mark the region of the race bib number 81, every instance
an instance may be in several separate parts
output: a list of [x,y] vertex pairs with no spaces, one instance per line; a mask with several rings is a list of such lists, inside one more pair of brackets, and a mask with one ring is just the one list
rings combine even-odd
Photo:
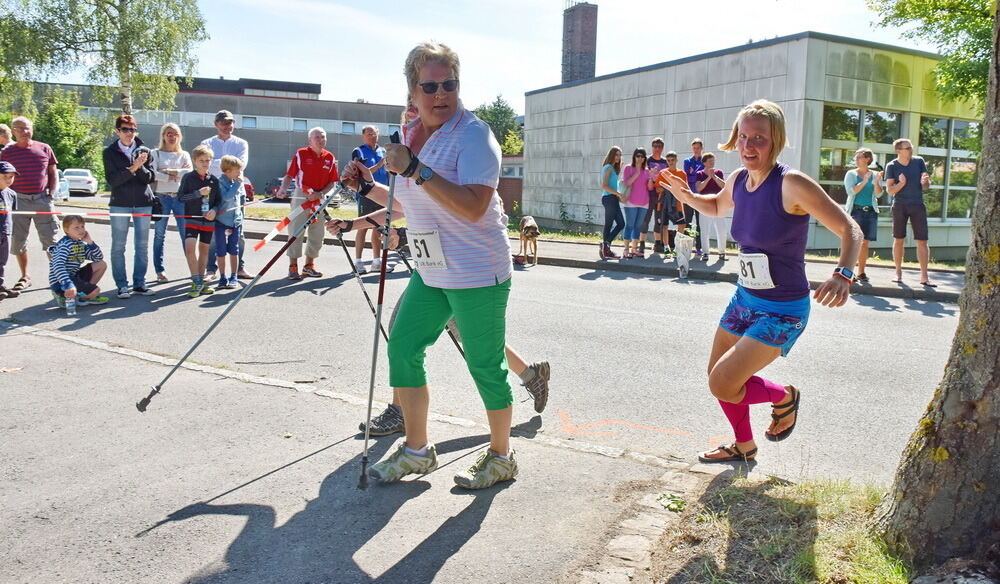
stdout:
[[743,287],[749,289],[770,289],[775,287],[770,275],[768,258],[766,254],[762,253],[756,253],[748,254],[740,253],[739,258],[738,283]]
[[428,231],[409,231],[407,235],[410,243],[411,256],[418,269],[435,270],[440,270],[448,268],[443,251],[439,233],[436,229]]

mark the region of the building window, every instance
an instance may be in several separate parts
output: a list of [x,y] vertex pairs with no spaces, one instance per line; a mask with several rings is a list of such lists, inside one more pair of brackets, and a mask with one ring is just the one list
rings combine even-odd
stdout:
[[822,138],[829,140],[859,142],[861,110],[828,105],[824,107],[823,127]]
[[342,122],[341,131],[342,134],[348,134],[352,135],[356,133],[355,130],[355,122]]
[[919,146],[926,148],[935,148],[946,149],[948,146],[948,119],[923,116],[921,120],[919,134]]
[[888,144],[892,144],[895,139],[901,137],[901,128],[902,114],[894,112],[886,112],[866,110],[865,115],[864,135],[863,140],[865,143]]
[[303,119],[293,119],[292,128],[293,131],[306,131],[308,125],[307,120]]
[[242,128],[247,129],[257,129],[257,118],[253,116],[242,116]]
[[953,141],[952,148],[956,150],[981,151],[982,125],[978,122],[973,122],[958,120],[954,120],[952,133],[953,135]]
[[389,124],[388,129],[388,135],[390,136],[396,132],[400,132],[401,134],[401,129],[400,125],[393,124]]

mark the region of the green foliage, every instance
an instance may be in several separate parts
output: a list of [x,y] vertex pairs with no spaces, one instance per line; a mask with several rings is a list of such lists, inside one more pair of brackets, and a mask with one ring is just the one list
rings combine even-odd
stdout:
[[938,90],[944,99],[951,101],[971,101],[981,110],[987,96],[988,69],[993,46],[992,36],[994,20],[995,0],[868,0],[869,7],[879,15],[878,25],[883,27],[902,28],[904,37],[925,40],[935,45],[944,58],[933,71]]
[[518,155],[523,154],[524,148],[524,142],[521,130],[513,130],[508,130],[505,138],[501,144],[501,153],[507,155]]
[[196,69],[196,44],[208,38],[196,0],[11,0],[4,3],[20,5],[8,11],[0,27],[0,39],[4,47],[0,56],[0,80],[9,78],[25,80],[86,68],[88,81],[99,86],[94,95],[96,99],[110,102],[116,88],[123,113],[131,113],[134,99],[141,99],[147,109],[172,107],[177,88],[177,76],[189,78]]
[[[516,119],[516,113],[513,109],[499,94],[495,101],[489,104],[483,104],[474,110],[475,115],[488,124],[491,128],[495,137],[500,144],[506,144],[509,134],[512,130],[521,142],[521,150],[523,150],[523,142],[522,131]],[[516,153],[503,150],[504,154]]]
[[46,95],[39,112],[34,121],[34,139],[47,143],[53,150],[61,168],[79,168],[91,170],[101,183],[103,181],[103,166],[101,157],[103,132],[100,127],[100,123],[92,118],[81,115],[77,94],[56,89]]

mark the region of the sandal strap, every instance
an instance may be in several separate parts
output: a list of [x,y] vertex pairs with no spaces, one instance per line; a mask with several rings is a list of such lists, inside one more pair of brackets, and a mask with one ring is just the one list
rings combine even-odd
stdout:
[[745,459],[753,456],[758,452],[756,447],[745,453],[741,451],[735,442],[728,447],[722,446],[719,447],[731,456],[739,456]]

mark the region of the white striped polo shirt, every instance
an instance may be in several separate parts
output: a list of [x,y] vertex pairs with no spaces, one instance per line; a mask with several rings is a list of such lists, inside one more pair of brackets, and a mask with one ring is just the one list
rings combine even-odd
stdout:
[[[427,285],[440,288],[459,289],[489,286],[504,282],[512,276],[511,250],[507,234],[508,216],[504,213],[502,200],[497,192],[501,161],[500,147],[487,124],[461,106],[452,118],[431,135],[418,154],[421,162],[446,180],[459,185],[485,185],[494,190],[488,210],[478,222],[472,222],[453,215],[438,204],[411,178],[397,177],[394,195],[404,209],[408,229],[417,231],[438,230],[448,269],[440,270],[420,270],[421,277]],[[421,122],[417,119],[406,126],[404,141],[408,146],[412,143],[413,127]]]

